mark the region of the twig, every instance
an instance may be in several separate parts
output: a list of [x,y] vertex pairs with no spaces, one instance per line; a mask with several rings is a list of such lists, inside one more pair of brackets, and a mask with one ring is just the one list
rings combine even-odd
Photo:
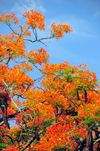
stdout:
[[20,35],[14,31],[11,26],[7,26],[17,35]]
[[25,62],[26,63],[28,61],[17,62],[19,61],[13,60],[14,62],[19,63],[24,63]]
[[43,42],[40,40],[51,39],[55,37],[53,36],[49,36],[51,37],[42,38],[34,40],[29,39],[25,38],[23,39],[29,41],[33,43],[37,41],[38,42],[40,42],[46,46],[48,46]]
[[57,74],[51,73],[44,72],[34,64],[33,65],[41,72],[43,73],[41,74],[47,74],[47,75],[51,74],[55,75]]

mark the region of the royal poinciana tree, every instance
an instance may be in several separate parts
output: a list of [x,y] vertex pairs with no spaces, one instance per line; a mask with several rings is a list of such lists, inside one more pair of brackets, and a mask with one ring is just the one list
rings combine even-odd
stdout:
[[[0,35],[0,150],[7,151],[25,151],[55,151],[59,150],[64,151],[81,151],[86,150],[91,151],[95,150],[96,151],[100,150],[100,133],[99,129],[100,125],[100,89],[97,78],[95,73],[89,70],[86,64],[82,64],[78,66],[71,66],[66,62],[58,64],[49,64],[49,55],[46,50],[42,47],[40,49],[32,50],[27,50],[25,46],[25,42],[28,41],[33,47],[35,42],[40,42],[42,46],[46,45],[46,39],[50,39],[54,38],[58,39],[63,38],[63,34],[72,32],[72,29],[69,25],[60,23],[57,25],[53,22],[49,31],[51,36],[47,37],[43,37],[38,40],[38,30],[45,30],[45,25],[44,23],[45,19],[43,15],[38,12],[34,10],[30,10],[23,14],[23,19],[26,19],[26,23],[24,26],[20,26],[18,20],[13,13],[9,14],[0,14],[0,21],[7,25],[11,30],[11,35]],[[35,80],[32,76],[36,67],[40,73]],[[11,126],[10,121],[12,121],[15,120],[15,126]],[[11,24],[16,24],[16,30],[12,28]],[[28,38],[34,35],[34,39]],[[31,76],[29,76],[29,71],[31,71]]]

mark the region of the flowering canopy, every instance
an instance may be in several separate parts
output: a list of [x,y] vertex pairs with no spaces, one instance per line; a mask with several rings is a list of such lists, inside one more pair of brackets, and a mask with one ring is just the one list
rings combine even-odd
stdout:
[[[46,45],[42,40],[48,39],[57,38],[55,39],[63,38],[63,34],[72,32],[72,29],[69,25],[60,23],[57,26],[54,22],[51,26],[51,29],[49,29],[50,37],[47,37],[38,39],[37,36],[38,29],[45,30],[45,17],[41,14],[35,10],[31,10],[23,13],[23,18],[27,18],[26,25],[20,26],[18,20],[13,13],[11,14],[0,14],[0,22],[4,23],[11,29],[12,33],[9,35],[0,35],[0,150],[7,151],[11,151],[15,150],[20,151],[33,151],[31,150],[40,151],[58,151],[56,150],[76,151],[86,149],[93,151],[93,147],[96,150],[100,149],[100,133],[99,129],[100,125],[100,89],[98,81],[94,72],[91,72],[86,64],[82,64],[78,66],[70,66],[68,62],[57,64],[53,64],[49,63],[49,55],[45,49],[41,47],[40,49],[27,51],[26,49],[25,42],[26,40],[32,42],[39,42]],[[34,80],[32,74],[31,76],[26,72],[30,71],[34,73],[34,68],[37,68],[41,74]],[[35,40],[27,39],[26,36],[30,36],[33,34]],[[11,25],[12,22],[17,26],[17,30],[14,30]],[[14,120],[16,124],[15,126],[10,126],[10,121]],[[14,66],[12,68],[9,64],[14,62]],[[37,81],[39,84],[37,87]]]

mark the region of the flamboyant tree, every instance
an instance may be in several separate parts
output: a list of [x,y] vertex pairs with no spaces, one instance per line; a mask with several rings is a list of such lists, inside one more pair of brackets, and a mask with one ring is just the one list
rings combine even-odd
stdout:
[[[32,43],[39,42],[43,45],[46,45],[43,40],[55,38],[58,39],[63,38],[63,34],[72,32],[72,29],[69,25],[60,23],[57,26],[54,22],[49,30],[51,36],[47,37],[43,37],[39,39],[37,36],[38,30],[45,30],[45,19],[43,15],[38,12],[34,10],[30,10],[23,14],[23,19],[26,18],[26,25],[20,26],[18,20],[13,13],[9,14],[0,14],[0,21],[7,25],[11,30],[11,35],[0,35],[0,150],[9,151],[17,150],[18,151],[55,151],[59,150],[64,151],[81,151],[85,150],[94,151],[92,150],[98,151],[100,148],[100,133],[99,129],[100,125],[100,89],[98,81],[95,73],[89,70],[86,64],[82,64],[78,66],[71,66],[66,62],[58,64],[49,64],[49,55],[46,50],[42,48],[34,50],[27,50],[26,47],[25,42],[28,41]],[[38,69],[40,73],[35,80],[33,77],[34,73],[34,68]],[[10,121],[15,120],[15,126],[10,126]],[[11,24],[16,24],[16,31],[12,28]],[[34,36],[34,40],[32,40],[28,37]],[[31,76],[29,76],[28,71],[31,71]]]

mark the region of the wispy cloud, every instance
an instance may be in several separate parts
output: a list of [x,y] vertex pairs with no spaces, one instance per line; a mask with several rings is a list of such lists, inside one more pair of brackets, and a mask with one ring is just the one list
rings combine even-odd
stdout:
[[94,16],[95,18],[100,17],[100,9],[98,5],[96,8],[96,12],[95,10]]
[[87,20],[78,18],[76,16],[72,15],[67,15],[63,16],[59,16],[59,18],[56,17],[56,18],[49,19],[47,22],[48,25],[49,23],[49,25],[53,22],[55,22],[57,25],[59,22],[66,23],[70,26],[72,27],[73,31],[73,35],[81,36],[85,37],[89,38],[87,37],[94,38],[98,38],[95,34],[94,29],[93,31],[93,27],[91,27],[91,23]]
[[93,38],[98,38],[95,34],[94,29],[93,31],[93,27],[91,27],[91,23],[87,20],[78,18],[74,16],[66,16],[67,23],[73,28],[73,34],[79,36],[87,37],[88,39],[88,37]]
[[31,9],[35,9],[33,10],[40,11],[41,13],[45,13],[46,11],[46,10],[42,5],[40,1],[38,0],[35,2],[35,0],[22,0],[20,1],[18,0],[18,2],[16,2],[11,10],[12,12],[16,13],[17,18],[18,17],[22,17],[22,15],[25,11],[29,11]]
[[100,11],[98,10],[97,10],[94,15],[94,17],[96,17],[100,16]]

